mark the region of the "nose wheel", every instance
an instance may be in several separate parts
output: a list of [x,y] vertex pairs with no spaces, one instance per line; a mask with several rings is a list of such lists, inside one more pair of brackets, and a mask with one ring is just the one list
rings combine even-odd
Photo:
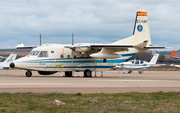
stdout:
[[31,77],[32,76],[32,72],[30,71],[26,71],[25,75],[26,73],[26,77]]

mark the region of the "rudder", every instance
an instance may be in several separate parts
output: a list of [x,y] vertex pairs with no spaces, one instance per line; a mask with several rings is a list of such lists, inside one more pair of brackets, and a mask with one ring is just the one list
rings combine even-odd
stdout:
[[155,54],[152,59],[151,58],[150,64],[156,64],[157,60],[159,56],[159,54]]
[[148,40],[148,42],[146,46],[146,47],[150,47],[152,46],[151,41],[149,26],[148,20],[147,13],[146,9],[139,9],[138,7],[137,12],[135,23],[133,34],[134,38],[133,39],[133,43],[136,44],[141,42],[145,40]]
[[147,15],[146,9],[139,9],[138,7],[137,11],[136,20],[135,18],[135,23],[134,27],[133,36],[131,36],[127,38],[114,42],[113,44],[130,44],[135,45],[140,44],[144,42],[148,42],[147,44],[142,47],[152,47],[150,33],[149,29],[149,25]]
[[15,61],[17,54],[10,54],[10,55],[4,62],[4,63],[8,63],[9,64],[14,61]]

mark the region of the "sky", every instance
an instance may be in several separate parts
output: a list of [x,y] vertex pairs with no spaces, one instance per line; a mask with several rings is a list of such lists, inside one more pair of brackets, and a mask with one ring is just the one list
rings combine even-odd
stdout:
[[39,36],[41,32],[42,40],[42,44],[52,43],[67,44],[71,44],[72,31],[74,34],[74,39],[75,43],[103,43],[107,44],[123,39],[127,37],[132,36],[133,32],[135,19],[136,15],[137,7],[142,8],[147,10],[149,24],[151,36],[152,46],[160,46],[173,47],[167,50],[180,50],[180,1],[176,0],[2,0],[0,2],[1,5],[0,10],[0,48],[14,48],[17,44],[22,43],[27,46],[34,45],[39,45]]

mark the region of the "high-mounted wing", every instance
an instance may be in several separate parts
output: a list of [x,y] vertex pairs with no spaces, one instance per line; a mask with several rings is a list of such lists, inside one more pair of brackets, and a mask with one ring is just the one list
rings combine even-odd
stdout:
[[89,52],[93,50],[97,50],[97,52],[93,52],[93,53],[89,55],[94,58],[105,58],[103,59],[110,58],[119,58],[122,56],[116,52],[127,51],[129,51],[129,48],[148,49],[146,50],[151,49],[164,49],[167,47],[146,47],[147,43],[148,45],[148,40],[145,40],[140,43],[135,45],[129,44],[124,45],[122,44],[76,44],[72,46],[65,46],[65,48],[69,48],[76,52],[80,52],[82,54],[86,52]]

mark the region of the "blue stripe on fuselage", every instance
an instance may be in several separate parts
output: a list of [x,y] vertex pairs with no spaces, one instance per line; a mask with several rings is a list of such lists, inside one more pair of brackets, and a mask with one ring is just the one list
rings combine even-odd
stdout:
[[[28,61],[20,62],[19,63],[104,63],[103,60],[94,60],[91,58],[83,57],[85,58],[78,57],[80,58],[74,58],[73,57],[73,62],[69,59],[72,59],[72,58],[61,58],[53,59],[55,58],[51,59],[44,59],[32,60]],[[120,63],[125,61],[127,59],[107,59],[105,63]],[[132,53],[128,54],[121,54],[122,57],[132,56],[136,54],[137,53]]]
[[111,65],[113,66],[71,66],[57,67],[25,67],[28,68],[112,68],[116,66]]
[[[58,60],[54,61],[50,60],[52,61],[37,60],[35,61],[29,61],[19,62],[21,63],[104,63],[103,60],[79,60],[77,61],[78,60],[73,60],[73,62],[71,60],[67,61]],[[108,61],[107,59],[105,63],[120,63],[126,60],[127,59],[109,59]]]

